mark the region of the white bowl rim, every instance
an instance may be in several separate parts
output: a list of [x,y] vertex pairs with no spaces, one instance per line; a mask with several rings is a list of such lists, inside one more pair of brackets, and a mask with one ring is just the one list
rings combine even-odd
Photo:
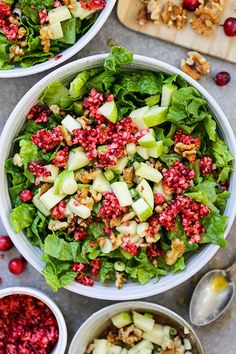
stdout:
[[93,329],[92,327],[95,322],[100,320],[103,315],[108,314],[114,310],[114,313],[117,309],[117,313],[122,307],[121,311],[125,311],[124,309],[125,307],[127,311],[131,311],[132,309],[149,311],[158,312],[164,315],[173,319],[180,324],[180,325],[189,329],[195,340],[197,345],[203,354],[206,352],[205,351],[198,336],[192,326],[181,316],[175,312],[164,306],[155,303],[142,301],[128,301],[126,302],[122,302],[115,304],[107,306],[98,311],[94,313],[84,321],[75,334],[69,347],[68,354],[73,354],[74,346],[76,350],[76,344],[79,339],[81,333],[88,327],[92,333]]
[[[1,135],[0,148],[2,152],[2,157],[0,160],[0,204],[6,206],[0,209],[0,215],[9,235],[20,252],[37,270],[41,272],[43,268],[43,263],[39,258],[39,254],[36,255],[35,247],[31,246],[25,235],[21,240],[19,235],[24,235],[23,233],[15,234],[11,226],[7,209],[10,205],[10,200],[8,190],[6,186],[6,177],[4,171],[4,160],[3,156],[6,149],[7,144],[18,113],[27,106],[31,96],[38,96],[49,83],[59,79],[58,76],[62,76],[65,72],[70,74],[75,73],[80,71],[82,66],[90,68],[96,66],[102,65],[108,54],[101,54],[77,60],[59,68],[42,79],[28,91],[18,103],[8,119]],[[74,281],[66,287],[66,289],[85,296],[99,299],[116,301],[138,299],[155,295],[171,289],[187,280],[203,268],[219,249],[216,245],[211,244],[206,246],[202,251],[196,254],[190,259],[187,267],[184,271],[174,274],[171,273],[161,278],[158,283],[155,282],[152,286],[148,286],[151,282],[142,286],[136,283],[134,287],[128,289],[128,283],[120,290],[98,283],[92,288],[81,285]],[[133,65],[127,67],[133,68],[137,67],[150,70],[162,71],[168,73],[181,75],[187,82],[198,90],[206,99],[210,107],[214,112],[216,119],[220,119],[220,125],[226,135],[228,144],[235,161],[236,157],[236,143],[234,134],[230,125],[222,110],[212,96],[198,83],[178,69],[168,64],[158,60],[138,55],[134,55]],[[225,214],[229,216],[224,236],[226,237],[233,223],[236,211],[236,198],[232,198],[236,193],[236,171],[235,168],[231,176],[230,190],[231,195],[228,201]]]
[[105,23],[107,19],[111,13],[116,2],[116,0],[107,0],[107,4],[105,8],[101,12],[98,17],[96,21],[88,31],[73,45],[67,48],[63,51],[58,53],[52,58],[42,63],[36,64],[28,68],[17,67],[7,70],[0,70],[0,78],[12,78],[23,77],[40,73],[47,70],[52,69],[69,59],[83,49],[96,35]]
[[66,325],[65,320],[61,311],[55,302],[48,297],[47,295],[40,291],[34,288],[27,287],[23,287],[19,286],[21,287],[11,287],[5,288],[0,290],[0,298],[2,298],[10,295],[17,294],[29,295],[39,299],[40,300],[46,304],[51,310],[55,316],[58,324],[59,332],[59,336],[57,344],[53,351],[52,350],[51,354],[64,354],[65,352],[66,347],[67,343],[67,329]]

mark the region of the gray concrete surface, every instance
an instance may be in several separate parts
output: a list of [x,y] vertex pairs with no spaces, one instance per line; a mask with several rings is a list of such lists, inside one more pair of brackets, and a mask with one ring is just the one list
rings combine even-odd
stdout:
[[[13,257],[18,255],[17,249],[13,250],[5,254],[4,259],[0,259],[0,275],[3,279],[0,289],[9,286],[31,286],[40,289],[50,295],[60,306],[65,316],[68,328],[69,338],[68,344],[78,328],[91,314],[107,305],[112,302],[91,299],[71,293],[66,290],[60,290],[57,294],[53,294],[51,290],[45,284],[43,277],[28,264],[26,272],[17,277],[10,274],[7,268],[8,261]],[[130,50],[136,53],[160,59],[178,67],[181,59],[185,56],[187,50],[170,44],[129,31],[118,22],[114,11],[104,27],[91,43],[70,61],[86,56],[109,51],[106,40],[113,38],[117,44],[125,46]],[[236,243],[235,238],[236,222],[228,236],[229,245],[228,249],[220,250],[214,258],[197,276],[172,290],[160,295],[145,299],[169,307],[188,320],[188,307],[192,292],[198,278],[209,269],[228,266],[236,255]],[[212,65],[212,75],[201,80],[202,85],[213,95],[225,112],[235,132],[236,132],[236,117],[235,113],[236,93],[236,65],[221,61],[213,58],[209,58]],[[235,333],[236,321],[236,299],[229,310],[219,319],[212,324],[202,328],[195,328],[205,348],[207,354],[236,354],[236,337]],[[40,78],[44,77],[46,72],[30,77],[15,79],[0,79],[0,128],[2,129],[12,109],[21,98]],[[232,81],[228,86],[221,88],[216,86],[211,76],[223,69],[231,73]],[[4,228],[1,223],[0,233],[4,233]]]

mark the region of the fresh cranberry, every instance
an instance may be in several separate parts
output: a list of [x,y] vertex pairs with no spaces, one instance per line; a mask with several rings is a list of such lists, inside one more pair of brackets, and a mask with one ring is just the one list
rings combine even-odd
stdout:
[[69,157],[69,151],[68,147],[65,147],[57,152],[52,162],[55,166],[60,167],[65,167],[67,164]]
[[24,190],[20,193],[20,197],[23,202],[26,202],[32,199],[33,198],[33,194],[29,191],[31,190],[26,189]]
[[223,72],[219,72],[214,78],[215,83],[219,86],[223,86],[227,85],[230,82],[231,78],[230,74],[228,72],[222,71]]
[[32,173],[32,174],[38,177],[42,176],[40,177],[46,178],[50,176],[51,176],[51,171],[49,171],[46,167],[42,166],[42,163],[40,162],[31,162],[28,164],[28,168]]
[[59,126],[55,126],[57,127],[53,127],[52,131],[46,129],[42,129],[38,131],[34,134],[32,136],[32,142],[43,150],[43,152],[48,152],[54,149],[59,143],[63,141],[63,137]]
[[158,248],[157,244],[153,243],[151,243],[147,248],[147,254],[149,259],[151,259],[155,257],[159,257],[163,256],[163,252],[162,250]]
[[211,157],[207,156],[203,156],[203,158],[202,156],[199,162],[199,165],[201,172],[202,175],[211,174],[213,169],[213,161]]
[[2,252],[10,250],[13,246],[13,244],[9,236],[5,235],[1,236],[0,237],[0,251]]
[[85,265],[82,263],[78,263],[74,262],[73,264],[72,262],[72,270],[75,272],[79,272],[77,273],[82,272],[85,270]]
[[94,285],[94,281],[88,276],[84,274],[79,274],[76,278],[75,280],[79,283],[86,286],[92,287]]
[[66,202],[63,200],[57,204],[52,210],[51,215],[53,218],[58,219],[58,220],[63,219],[65,218]]
[[158,193],[155,193],[154,196],[154,201],[155,205],[161,205],[165,202],[165,198],[162,194]]
[[74,235],[74,239],[77,241],[81,241],[88,237],[89,235],[87,231],[86,231],[82,228],[77,228],[79,229],[75,230]]
[[126,207],[121,207],[118,201],[118,200],[113,192],[104,192],[103,195],[104,197],[102,206],[99,210],[98,217],[100,217],[108,220],[110,219],[114,219],[126,212]]
[[224,23],[224,31],[227,36],[236,36],[236,18],[232,17],[230,17],[226,19]]
[[102,0],[89,0],[85,2],[81,2],[81,7],[89,10],[97,10],[95,11],[102,9],[106,6],[106,1]]
[[9,269],[11,273],[16,274],[14,275],[18,275],[24,272],[25,268],[25,261],[21,259],[17,258],[13,258],[15,259],[10,260],[8,266]]
[[192,145],[192,144],[196,146],[196,148],[200,148],[201,144],[201,139],[198,137],[193,137],[189,134],[184,133],[182,130],[177,130],[175,134],[174,140],[175,138],[175,144],[179,143],[179,142],[184,144],[187,145]]
[[192,12],[196,10],[200,4],[199,0],[183,0],[182,5],[185,10]]

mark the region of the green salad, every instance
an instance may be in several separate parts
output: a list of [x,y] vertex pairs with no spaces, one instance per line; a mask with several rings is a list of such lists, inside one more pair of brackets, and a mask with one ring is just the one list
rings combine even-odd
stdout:
[[46,61],[55,57],[59,59],[63,54],[60,54],[67,48],[75,44],[77,40],[87,32],[95,22],[99,13],[106,5],[106,0],[45,0],[41,1],[35,0],[0,0],[0,70],[7,70],[19,66],[23,68],[27,68]]
[[160,72],[125,69],[121,68],[132,63],[133,55],[121,47],[114,47],[102,67],[78,73],[70,83],[54,81],[42,93],[37,104],[28,113],[23,129],[13,142],[14,147],[12,156],[5,163],[13,209],[10,218],[15,233],[23,231],[33,245],[43,249],[42,259],[45,263],[44,275],[47,282],[55,291],[75,280],[84,286],[93,286],[95,280],[103,283],[109,281],[121,289],[126,281],[138,282],[143,285],[152,279],[156,281],[170,271],[177,272],[186,269],[185,261],[195,252],[199,251],[204,244],[209,243],[225,247],[224,233],[227,217],[223,215],[229,194],[228,190],[233,158],[224,141],[218,136],[216,123],[202,95],[178,75],[169,76]]

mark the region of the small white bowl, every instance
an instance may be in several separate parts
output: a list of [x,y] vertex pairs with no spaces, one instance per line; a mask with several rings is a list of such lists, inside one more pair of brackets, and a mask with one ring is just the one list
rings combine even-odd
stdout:
[[104,308],[94,314],[86,320],[76,333],[70,345],[68,354],[84,354],[89,344],[96,338],[111,324],[110,319],[115,315],[123,311],[130,311],[135,310],[146,311],[151,313],[160,315],[168,318],[172,320],[182,327],[188,329],[192,339],[196,346],[199,354],[204,354],[205,352],[200,342],[200,341],[192,327],[180,316],[174,312],[162,306],[153,303],[137,301],[135,302],[127,302],[115,304]]
[[58,324],[59,332],[59,337],[56,345],[51,353],[52,354],[64,354],[65,352],[66,347],[67,343],[67,329],[65,321],[63,316],[58,306],[46,295],[40,291],[39,290],[27,287],[11,287],[0,290],[0,298],[15,294],[22,294],[32,296],[40,300],[46,304],[51,310],[55,316]]
[[28,68],[17,67],[7,70],[0,70],[0,78],[11,78],[22,77],[32,75],[54,68],[67,60],[84,48],[95,36],[103,26],[110,14],[117,0],[107,0],[106,6],[101,12],[96,21],[93,25],[74,45],[55,55],[55,57],[42,63],[34,65]]
[[[4,162],[10,156],[12,149],[12,142],[19,132],[25,122],[26,117],[32,106],[36,104],[43,90],[51,83],[58,80],[67,83],[75,77],[78,72],[102,66],[107,54],[98,55],[84,58],[65,65],[46,76],[30,89],[19,102],[11,114],[5,126],[1,136],[0,147],[1,156],[0,163],[0,207],[0,215],[8,233],[15,245],[27,261],[39,271],[43,270],[45,263],[40,259],[42,252],[39,248],[32,246],[30,242],[23,232],[15,235],[10,222],[10,214],[12,210],[8,187],[7,177],[4,170]],[[157,283],[155,278],[143,286],[137,283],[127,282],[122,289],[117,289],[115,284],[103,284],[96,282],[93,288],[84,286],[74,281],[66,287],[69,290],[82,295],[95,298],[111,300],[115,301],[137,299],[155,295],[171,289],[187,280],[195,274],[207,264],[217,251],[219,247],[212,244],[206,246],[199,252],[193,255],[187,262],[187,266],[185,270],[175,274],[171,273],[161,278]],[[219,105],[213,98],[200,84],[178,69],[161,61],[144,56],[134,55],[133,64],[128,67],[130,69],[160,71],[170,75],[177,74],[182,76],[187,82],[198,90],[205,98],[209,108],[212,112],[217,123],[219,133],[228,146],[234,158],[234,163],[236,158],[236,141],[231,127],[225,115]],[[227,236],[234,220],[236,209],[236,168],[231,175],[229,191],[231,194],[226,207],[225,214],[229,217],[224,235]]]

